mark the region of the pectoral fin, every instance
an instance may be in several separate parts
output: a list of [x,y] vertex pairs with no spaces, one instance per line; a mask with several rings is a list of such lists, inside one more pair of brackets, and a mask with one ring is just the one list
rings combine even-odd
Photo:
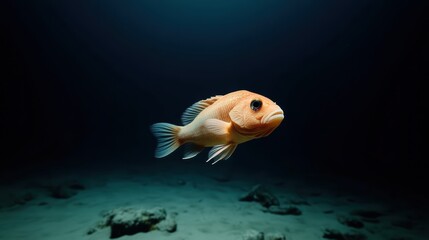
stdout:
[[245,115],[243,115],[243,112],[238,109],[235,108],[230,111],[229,115],[231,119],[231,121],[238,125],[242,127],[244,127],[245,121]]
[[209,158],[206,162],[213,160],[213,161],[212,165],[216,163],[221,160],[225,159],[225,160],[229,158],[233,153],[235,150],[237,146],[237,144],[234,144],[230,143],[232,144],[221,145],[217,145],[212,148],[209,153]]
[[204,124],[204,125],[208,131],[209,130],[212,133],[216,135],[225,135],[229,134],[231,124],[230,122],[226,122],[218,119],[207,119]]

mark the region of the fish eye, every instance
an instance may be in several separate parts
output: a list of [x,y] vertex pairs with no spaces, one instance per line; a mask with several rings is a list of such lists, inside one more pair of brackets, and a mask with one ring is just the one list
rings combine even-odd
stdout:
[[250,104],[250,108],[254,111],[258,111],[262,106],[262,101],[257,99],[253,99],[255,100],[252,100]]

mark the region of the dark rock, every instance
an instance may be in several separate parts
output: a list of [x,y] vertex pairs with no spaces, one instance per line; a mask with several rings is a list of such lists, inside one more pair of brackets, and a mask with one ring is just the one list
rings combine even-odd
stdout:
[[356,219],[350,218],[348,218],[344,216],[341,216],[337,217],[338,221],[342,224],[350,227],[357,228],[359,229],[364,227],[364,224],[360,221]]
[[37,206],[44,206],[49,204],[46,202],[41,202],[37,204],[39,205]]
[[90,228],[89,230],[88,228],[87,235],[90,235],[96,232],[97,229],[95,228]]
[[325,231],[323,235],[323,238],[329,239],[342,240],[366,240],[367,238],[366,236],[360,233],[342,233],[336,230],[330,229],[325,229]]
[[345,240],[345,239],[342,233],[336,230],[330,229],[325,229],[325,231],[323,235],[323,238],[329,239],[344,240]]
[[350,213],[352,214],[352,215],[360,217],[361,220],[368,223],[379,223],[380,221],[378,218],[383,215],[383,214],[377,211],[369,210],[357,210]]
[[275,206],[280,206],[278,198],[269,191],[264,187],[258,184],[259,185],[254,186],[251,191],[239,199],[241,201],[254,201],[258,202],[263,206],[267,208],[274,205]]
[[268,212],[273,214],[284,215],[301,215],[302,213],[299,208],[293,207],[287,207],[287,208],[276,206],[272,206],[266,209],[263,209],[264,212]]
[[60,186],[51,187],[50,189],[51,197],[58,199],[67,199],[72,197],[77,194],[77,192],[63,185],[58,185]]
[[14,195],[13,202],[12,206],[13,205],[23,205],[30,201],[34,200],[35,199],[35,195],[31,193],[26,193],[21,195],[15,196]]
[[261,232],[254,230],[249,230],[247,231],[246,231],[242,237],[242,240],[264,240],[264,236],[263,232]]
[[[127,208],[121,208],[103,213],[104,221],[98,223],[94,229],[100,228],[110,227],[111,231],[110,238],[118,238],[125,235],[133,235],[141,232],[145,233],[153,230],[157,230],[169,232],[174,232],[178,228],[173,215],[167,215],[166,210],[162,208],[156,208],[148,210],[141,209]],[[95,230],[91,229],[86,233],[91,234],[95,232]]]
[[379,212],[371,210],[358,210],[354,211],[350,214],[357,216],[367,219],[374,219],[378,218],[383,215]]
[[327,210],[322,213],[326,214],[330,214],[334,213],[334,210]]
[[18,193],[2,192],[0,195],[0,208],[6,208],[13,207],[21,205],[25,205],[26,203],[35,199],[36,197],[37,196],[30,192],[22,193]]
[[308,202],[304,200],[290,200],[289,203],[293,205],[305,205],[309,206],[312,205]]

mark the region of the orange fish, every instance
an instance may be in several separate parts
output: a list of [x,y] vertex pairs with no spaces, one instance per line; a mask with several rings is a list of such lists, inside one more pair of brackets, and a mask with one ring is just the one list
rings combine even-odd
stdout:
[[156,123],[151,126],[151,131],[157,139],[158,143],[155,153],[155,158],[161,158],[168,155],[185,143],[187,147],[183,159],[188,159],[194,157],[206,147],[212,147],[209,153],[208,163],[212,159],[214,164],[223,159],[227,159],[232,155],[238,144],[254,139],[268,136],[278,127],[284,118],[283,110],[274,102],[264,96],[244,90],[240,90],[224,95],[218,95],[198,102],[194,104],[185,111],[182,116],[182,122],[184,126],[179,126],[167,123]]

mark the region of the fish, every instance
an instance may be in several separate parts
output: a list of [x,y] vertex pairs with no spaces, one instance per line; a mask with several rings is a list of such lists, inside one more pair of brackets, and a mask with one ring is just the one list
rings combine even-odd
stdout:
[[185,110],[181,118],[183,126],[162,122],[156,123],[150,126],[151,131],[157,140],[157,146],[155,153],[155,158],[163,158],[175,151],[180,146],[185,145],[185,151],[183,159],[189,159],[194,157],[207,147],[212,147],[209,153],[207,162],[212,161],[212,164],[230,158],[239,144],[255,139],[266,137],[272,133],[280,124],[284,118],[284,112],[277,104],[265,96],[245,90],[239,90],[223,95],[217,95],[195,103]]

